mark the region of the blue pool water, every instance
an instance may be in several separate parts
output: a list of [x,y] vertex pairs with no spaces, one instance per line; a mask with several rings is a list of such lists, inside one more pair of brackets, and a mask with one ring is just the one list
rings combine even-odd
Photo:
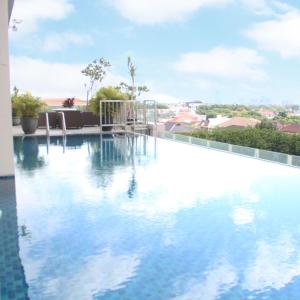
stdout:
[[16,177],[15,181],[17,197],[13,197],[14,183],[11,179],[0,180],[0,275],[1,299],[64,300],[82,300],[95,299],[112,300],[216,300],[251,299],[300,300],[300,197],[299,192],[300,170],[276,164],[207,149],[149,137],[117,136],[69,136],[65,138],[15,138]]

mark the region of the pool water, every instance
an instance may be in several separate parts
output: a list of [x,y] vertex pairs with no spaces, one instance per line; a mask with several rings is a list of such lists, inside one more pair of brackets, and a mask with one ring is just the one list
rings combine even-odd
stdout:
[[268,299],[277,300],[300,299],[300,199],[299,192],[300,170],[280,165],[204,148],[143,136],[95,136],[79,136],[15,139],[16,179],[16,199],[10,195],[15,185],[8,180],[2,182],[0,200],[1,217],[0,266],[6,272],[0,270],[2,299],[63,300],[107,299],[122,300],[163,300]]

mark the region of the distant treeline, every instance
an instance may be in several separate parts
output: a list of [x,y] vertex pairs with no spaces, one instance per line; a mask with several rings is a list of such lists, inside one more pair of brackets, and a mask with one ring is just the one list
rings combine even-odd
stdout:
[[262,119],[263,118],[260,113],[257,112],[257,107],[242,105],[224,105],[216,104],[214,105],[203,105],[198,107],[196,112],[201,115],[205,115],[209,118],[214,118],[218,115],[225,115],[229,117],[246,117]]
[[215,129],[210,131],[199,130],[187,135],[191,135],[194,137],[211,140],[232,144],[237,145],[261,149],[289,154],[294,155],[300,155],[300,135],[295,135],[283,133],[272,129],[249,128],[245,129],[230,128],[226,129]]

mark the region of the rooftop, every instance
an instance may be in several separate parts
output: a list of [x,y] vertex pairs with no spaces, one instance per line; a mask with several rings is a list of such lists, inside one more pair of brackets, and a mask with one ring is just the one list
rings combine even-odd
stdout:
[[262,121],[257,120],[257,119],[241,117],[235,117],[223,123],[219,124],[219,126],[217,127],[222,128],[235,127],[239,128],[254,127]]

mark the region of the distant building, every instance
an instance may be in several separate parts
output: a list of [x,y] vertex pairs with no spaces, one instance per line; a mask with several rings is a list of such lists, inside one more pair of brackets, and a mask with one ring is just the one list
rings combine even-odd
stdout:
[[234,117],[227,121],[218,125],[218,128],[240,128],[255,127],[256,125],[261,123],[261,121],[257,120],[257,119],[241,117]]
[[219,115],[215,118],[210,118],[208,119],[208,123],[207,128],[209,129],[213,129],[219,126],[219,125],[224,123],[232,119],[228,117],[224,117],[220,115]]
[[185,102],[184,105],[194,111],[196,111],[199,106],[203,105],[203,102],[201,101],[194,101],[192,102]]
[[169,120],[165,123],[165,129],[166,131],[175,132],[190,132],[194,130],[195,128],[199,128],[201,123],[203,120],[200,116],[191,111],[187,108],[183,108],[185,109],[181,109],[179,113],[174,117]]
[[262,115],[264,117],[268,119],[273,119],[277,114],[277,113],[271,110],[263,109],[259,110],[258,113]]
[[170,120],[171,121],[174,123],[191,123],[189,124],[197,123],[201,121],[202,121],[201,117],[193,112],[192,112],[188,110],[184,110],[182,109],[177,115]]
[[193,132],[195,129],[192,124],[182,123],[172,123],[168,122],[166,123],[165,124],[165,130],[170,132],[177,133],[184,133]]

